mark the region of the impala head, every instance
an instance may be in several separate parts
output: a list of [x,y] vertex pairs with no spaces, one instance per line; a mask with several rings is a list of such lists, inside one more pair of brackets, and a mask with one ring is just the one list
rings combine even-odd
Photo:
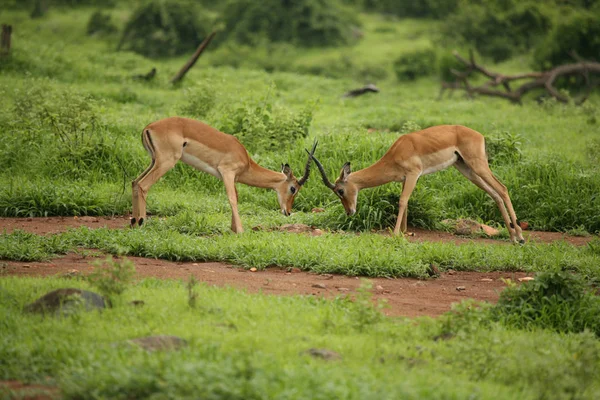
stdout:
[[354,183],[348,181],[348,178],[351,173],[350,163],[346,162],[342,168],[339,178],[332,184],[327,177],[324,169],[321,163],[313,156],[311,158],[314,160],[322,176],[323,183],[335,193],[340,199],[343,205],[347,215],[351,216],[356,213],[357,197],[359,189]]
[[281,211],[284,215],[289,216],[291,213],[293,204],[295,197],[306,182],[310,174],[310,167],[312,158],[317,146],[317,141],[315,141],[311,152],[309,152],[309,156],[305,168],[304,174],[299,180],[294,176],[290,167],[288,164],[282,164],[282,172],[287,179],[275,188],[277,195]]

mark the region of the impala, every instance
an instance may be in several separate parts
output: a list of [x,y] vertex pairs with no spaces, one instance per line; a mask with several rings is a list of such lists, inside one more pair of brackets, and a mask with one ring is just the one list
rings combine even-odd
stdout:
[[499,208],[513,242],[524,243],[524,239],[513,208],[507,189],[493,174],[489,167],[485,147],[485,140],[483,135],[467,127],[455,125],[441,125],[404,135],[397,140],[379,161],[369,167],[351,173],[350,162],[345,163],[334,185],[330,182],[321,163],[313,156],[309,155],[316,163],[325,185],[333,191],[341,200],[347,214],[352,216],[356,211],[357,195],[361,189],[378,186],[391,182],[402,182],[402,190],[399,201],[399,211],[394,230],[396,235],[407,230],[407,209],[408,201],[420,176],[432,173],[453,166],[468,179],[491,196]]
[[249,157],[247,150],[234,136],[223,133],[200,121],[178,117],[171,117],[151,123],[142,130],[142,142],[152,159],[150,166],[132,182],[133,215],[131,219],[131,226],[142,225],[146,216],[146,197],[151,186],[155,183],[180,160],[199,170],[215,176],[223,181],[232,212],[231,229],[237,233],[244,232],[238,210],[238,198],[235,183],[239,182],[248,185],[263,188],[269,188],[276,191],[282,214],[288,216],[291,212],[294,198],[309,177],[311,158],[316,148],[316,141],[307,161],[304,174],[299,180],[295,178],[289,165],[282,163],[282,172],[277,172],[261,167]]

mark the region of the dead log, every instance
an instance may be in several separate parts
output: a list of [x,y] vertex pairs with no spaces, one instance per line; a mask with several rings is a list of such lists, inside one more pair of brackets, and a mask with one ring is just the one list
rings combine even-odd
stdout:
[[343,97],[356,97],[370,92],[377,93],[380,91],[376,86],[372,84],[369,84],[365,86],[364,87],[352,90],[349,91],[344,94]]
[[0,54],[4,55],[8,55],[10,51],[11,43],[12,26],[10,25],[2,24],[2,32],[0,42]]
[[182,80],[186,73],[191,69],[198,59],[202,53],[206,48],[212,40],[216,33],[216,31],[212,31],[203,41],[192,56],[188,61],[175,76],[171,79],[171,83],[174,84]]
[[[535,89],[544,89],[548,95],[563,103],[568,103],[570,98],[557,90],[554,84],[559,77],[582,75],[586,83],[584,92],[574,103],[581,104],[586,100],[593,89],[599,83],[590,78],[590,73],[600,74],[600,63],[587,61],[579,59],[577,63],[558,66],[548,71],[540,72],[530,72],[512,75],[506,75],[489,70],[476,62],[472,50],[468,61],[455,51],[454,56],[467,68],[463,71],[451,70],[456,77],[456,83],[443,82],[440,92],[440,98],[442,97],[444,90],[449,88],[465,90],[468,96],[481,95],[504,98],[515,103],[521,104],[523,95]],[[468,79],[476,73],[486,76],[489,80],[479,86],[472,86]],[[510,86],[512,82],[527,80],[515,89]],[[497,87],[502,86],[503,90]]]

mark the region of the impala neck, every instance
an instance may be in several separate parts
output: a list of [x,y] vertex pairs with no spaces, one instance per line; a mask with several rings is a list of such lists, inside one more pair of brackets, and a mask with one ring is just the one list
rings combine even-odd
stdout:
[[348,181],[356,185],[358,189],[369,188],[379,186],[396,180],[392,168],[388,167],[384,161],[380,160],[374,164],[361,170],[351,173],[348,177]]
[[249,166],[247,170],[239,176],[238,181],[241,183],[251,186],[262,188],[268,188],[273,189],[287,179],[285,174],[267,169],[262,167],[252,160],[250,158],[249,162]]

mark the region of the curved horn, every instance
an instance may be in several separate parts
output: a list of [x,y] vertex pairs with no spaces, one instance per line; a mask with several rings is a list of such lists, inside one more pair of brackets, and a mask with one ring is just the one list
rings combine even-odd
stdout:
[[301,186],[305,184],[310,174],[310,167],[314,152],[315,152],[318,142],[316,139],[315,141],[311,152],[309,152],[305,148],[305,150],[309,155],[305,168],[305,171],[303,176],[299,181],[298,179],[298,184]]
[[329,188],[334,191],[335,185],[330,182],[327,177],[323,167],[321,163],[313,156],[311,158],[314,160],[322,176],[323,183]]

